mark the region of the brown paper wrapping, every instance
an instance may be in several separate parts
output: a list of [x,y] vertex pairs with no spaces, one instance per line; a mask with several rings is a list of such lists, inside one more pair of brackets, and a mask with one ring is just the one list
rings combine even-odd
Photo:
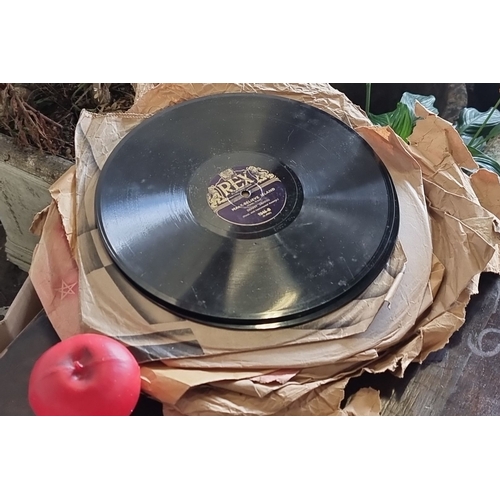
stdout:
[[[172,85],[155,87],[136,102],[130,113],[122,114],[95,115],[83,113],[79,122],[76,135],[77,177],[76,187],[78,238],[78,251],[77,260],[80,271],[81,318],[87,330],[106,332],[130,346],[141,361],[189,358],[231,352],[263,350],[271,347],[316,342],[351,336],[365,331],[382,305],[392,296],[401,279],[406,260],[402,246],[398,244],[388,264],[377,280],[359,297],[341,309],[314,322],[295,328],[272,331],[246,331],[236,335],[230,331],[210,327],[184,320],[169,313],[149,301],[123,278],[107,254],[96,228],[94,209],[94,191],[100,171],[112,149],[130,130],[145,118],[138,111],[150,113],[192,97],[194,92],[198,95],[206,95],[224,91],[269,91],[269,85],[197,85]],[[316,102],[318,106],[328,110],[350,123],[367,123],[357,107],[351,105],[348,111],[339,105],[346,97],[327,86],[296,85],[292,89],[282,85],[274,90],[277,95],[290,96]],[[298,88],[304,88],[303,94],[295,93]]]
[[[451,125],[417,104],[416,113],[421,117],[407,145],[388,128],[373,127],[364,113],[342,94],[325,84],[136,84],[136,100],[129,113],[100,115],[83,112],[76,133],[77,166],[50,189],[54,202],[34,225],[42,234],[30,275],[54,326],[62,338],[88,329],[110,335],[130,346],[142,364],[143,390],[164,403],[165,415],[370,415],[380,413],[379,393],[368,388],[360,391],[341,409],[347,380],[365,371],[375,373],[389,370],[401,377],[410,362],[423,360],[430,352],[442,348],[464,320],[466,306],[472,293],[476,293],[479,274],[486,270],[499,272],[499,240],[497,216],[500,212],[500,184],[496,175],[482,170],[468,178],[459,167],[477,168],[465,145]],[[357,130],[384,161],[395,183],[402,214],[398,245],[383,273],[364,295],[339,312],[301,327],[268,332],[248,332],[239,338],[227,331],[187,322],[153,305],[118,276],[96,230],[93,209],[93,195],[99,172],[113,148],[132,128],[157,110],[192,98],[222,92],[263,92],[303,101],[327,111]],[[80,290],[68,307],[59,281],[68,274],[77,272]],[[79,308],[81,322],[65,321],[61,317],[75,314]],[[49,279],[49,270],[60,278]]]

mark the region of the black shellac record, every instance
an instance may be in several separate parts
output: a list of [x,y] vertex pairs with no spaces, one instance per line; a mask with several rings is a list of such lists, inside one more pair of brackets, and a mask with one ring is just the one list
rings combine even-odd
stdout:
[[98,228],[113,260],[126,277],[153,300],[180,316],[211,325],[234,329],[262,329],[292,326],[317,318],[342,306],[360,294],[380,273],[393,250],[399,226],[399,213],[396,192],[387,170],[365,141],[353,130],[327,113],[298,101],[259,94],[221,94],[191,100],[159,112],[132,130],[110,155],[99,178],[95,199]]

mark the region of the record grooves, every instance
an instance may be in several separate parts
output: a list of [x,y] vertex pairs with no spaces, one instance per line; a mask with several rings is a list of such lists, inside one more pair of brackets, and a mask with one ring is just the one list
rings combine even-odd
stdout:
[[110,256],[125,276],[151,299],[179,316],[218,327],[237,329],[263,329],[293,326],[315,319],[341,307],[358,296],[371,284],[386,264],[395,245],[399,226],[399,208],[393,183],[383,164],[364,140],[350,128],[327,113],[298,101],[261,94],[222,94],[190,100],[159,112],[133,129],[111,153],[99,177],[95,199],[97,225]]

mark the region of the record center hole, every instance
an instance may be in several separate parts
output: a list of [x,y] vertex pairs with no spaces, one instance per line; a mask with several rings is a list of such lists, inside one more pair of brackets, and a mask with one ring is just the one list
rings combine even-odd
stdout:
[[241,192],[241,196],[245,198],[249,198],[251,194],[250,191],[246,190],[244,190]]

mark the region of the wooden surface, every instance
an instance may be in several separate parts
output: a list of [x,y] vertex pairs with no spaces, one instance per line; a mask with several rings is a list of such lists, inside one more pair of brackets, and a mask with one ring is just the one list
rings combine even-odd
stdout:
[[448,345],[443,349],[430,355],[422,365],[412,364],[408,368],[403,379],[399,379],[390,374],[366,375],[350,381],[346,392],[351,393],[360,387],[372,387],[380,391],[382,402],[382,415],[500,415],[500,277],[490,274],[483,274],[480,284],[480,293],[472,298],[467,308],[466,321],[460,330],[453,335]]
[[[432,355],[421,365],[409,365],[403,380],[389,374],[365,375],[349,382],[346,393],[351,394],[361,387],[371,387],[380,390],[383,402],[382,415],[500,415],[500,277],[485,273],[481,279],[479,295],[473,297],[467,309],[467,319],[462,329],[453,335],[448,346]],[[58,339],[45,315],[41,314],[16,339],[0,359],[0,415],[32,415],[27,400],[27,390],[29,374],[36,359]],[[161,415],[161,405],[143,396],[133,415]]]

